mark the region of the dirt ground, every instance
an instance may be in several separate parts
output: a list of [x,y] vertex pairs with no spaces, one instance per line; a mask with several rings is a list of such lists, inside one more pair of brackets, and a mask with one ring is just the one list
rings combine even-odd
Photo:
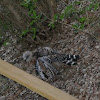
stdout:
[[[79,100],[100,100],[100,60],[99,62],[100,56],[99,57],[100,51],[100,30],[98,26],[97,28],[92,30],[95,35],[95,33],[98,35],[96,39],[91,36],[92,35],[87,33],[87,32],[89,29],[88,28],[84,31],[86,32],[81,31],[77,34],[75,34],[71,27],[66,24],[67,25],[63,24],[61,25],[62,31],[60,30],[56,31],[59,33],[53,35],[51,40],[46,43],[42,45],[38,45],[37,47],[43,46],[48,46],[57,50],[61,52],[61,53],[72,54],[76,54],[80,55],[80,60],[78,61],[78,65],[73,66],[63,65],[59,68],[56,69],[61,73],[56,79],[54,82],[50,82],[49,80],[49,83],[58,88],[74,96],[75,97],[79,98]],[[19,40],[16,35],[11,35],[14,33],[12,32],[20,34],[19,33],[19,31],[14,26],[8,30],[8,29],[4,31],[3,27],[1,25],[0,27],[1,27],[0,31],[4,34],[6,38],[9,38],[10,42],[7,39],[7,45],[0,45],[0,58],[16,66],[17,67],[22,69],[31,74],[36,76],[35,73],[34,69],[34,65],[28,65],[30,64],[24,62],[22,58],[22,53],[27,50],[34,50],[33,45],[35,44],[31,45],[25,44],[25,42],[19,42]],[[36,93],[31,91],[15,82],[1,75],[0,76],[0,100],[47,100]],[[2,12],[3,7],[0,4],[0,11]],[[66,23],[66,21],[63,22]],[[16,44],[16,49],[15,47]]]

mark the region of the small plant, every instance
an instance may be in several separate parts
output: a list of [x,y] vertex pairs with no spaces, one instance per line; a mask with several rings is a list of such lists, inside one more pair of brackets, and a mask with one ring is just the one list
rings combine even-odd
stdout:
[[82,17],[81,19],[80,17],[77,23],[72,25],[73,28],[78,29],[79,29],[83,30],[85,27],[86,17]]
[[73,19],[73,22],[75,22],[75,24],[72,24],[72,26],[75,30],[79,31],[77,30],[83,30],[85,27],[85,25],[86,27],[89,22],[90,21],[88,17],[87,19],[87,12],[94,12],[98,10],[100,6],[100,3],[94,0],[91,0],[91,3],[82,8],[81,6],[80,8],[76,6],[82,5],[80,1],[76,1],[71,4],[68,4],[63,13],[60,14],[59,19],[63,20],[65,18],[69,18],[69,17]]
[[27,8],[28,12],[28,13],[30,17],[31,21],[28,28],[22,32],[21,36],[24,36],[28,34],[29,33],[31,33],[34,40],[36,36],[38,31],[39,31],[39,29],[37,25],[37,23],[43,21],[42,18],[43,17],[46,21],[47,19],[48,25],[46,26],[53,29],[54,28],[55,28],[57,23],[65,19],[65,18],[68,19],[70,18],[71,20],[71,22],[75,23],[70,25],[72,25],[72,28],[76,29],[74,30],[78,32],[78,30],[84,30],[88,25],[90,21],[89,17],[88,19],[87,17],[87,13],[90,12],[94,12],[98,10],[100,6],[100,3],[95,0],[90,0],[92,1],[87,4],[88,5],[82,6],[82,1],[80,1],[76,0],[71,3],[72,4],[67,4],[66,8],[65,9],[62,13],[55,14],[52,20],[48,18],[41,12],[41,14],[40,14],[36,11],[37,5],[36,5],[38,1],[39,0],[25,0],[21,5],[25,7],[26,10]]
[[28,33],[32,33],[33,34],[32,38],[33,36],[33,39],[35,39],[37,30],[35,26],[35,24],[39,21],[41,16],[37,14],[35,10],[36,8],[36,4],[37,0],[24,0],[26,1],[22,1],[24,2],[20,4],[25,7],[26,10],[27,8],[28,12],[28,13],[30,17],[31,21],[28,28],[26,29],[28,30],[24,30],[21,35],[22,37],[28,34]]

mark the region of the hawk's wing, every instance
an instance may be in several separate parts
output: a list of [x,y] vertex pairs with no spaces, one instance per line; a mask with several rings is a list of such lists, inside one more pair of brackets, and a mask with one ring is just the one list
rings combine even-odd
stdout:
[[49,47],[41,47],[37,48],[34,52],[35,55],[36,53],[37,58],[45,56],[52,55],[57,53],[57,51]]

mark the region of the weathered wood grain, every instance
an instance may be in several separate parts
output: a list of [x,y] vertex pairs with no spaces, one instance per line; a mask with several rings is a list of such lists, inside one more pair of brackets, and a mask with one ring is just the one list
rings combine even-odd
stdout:
[[79,100],[74,97],[64,92],[59,89],[58,89],[51,85],[46,82],[43,81],[39,79],[34,76],[33,76],[18,68],[0,59],[0,74],[5,76],[15,81],[31,90],[36,92],[42,96],[50,100]]

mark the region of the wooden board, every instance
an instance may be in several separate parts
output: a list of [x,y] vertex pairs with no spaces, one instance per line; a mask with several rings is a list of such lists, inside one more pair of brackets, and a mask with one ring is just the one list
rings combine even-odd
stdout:
[[36,92],[42,96],[50,100],[79,100],[74,97],[64,92],[59,89],[58,89],[51,85],[46,82],[43,81],[39,79],[34,76],[33,76],[18,68],[0,59],[0,74],[5,76],[15,81],[31,90]]

